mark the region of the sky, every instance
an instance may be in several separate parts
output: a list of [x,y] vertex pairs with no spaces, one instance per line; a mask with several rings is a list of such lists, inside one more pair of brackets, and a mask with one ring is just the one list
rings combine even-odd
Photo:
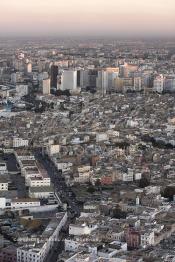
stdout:
[[68,36],[74,35],[75,36],[101,36],[105,35],[114,36],[169,36],[175,37],[175,0],[0,0],[0,36]]

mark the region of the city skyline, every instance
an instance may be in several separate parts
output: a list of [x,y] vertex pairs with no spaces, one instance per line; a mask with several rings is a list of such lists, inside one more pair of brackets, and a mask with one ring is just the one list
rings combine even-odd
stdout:
[[91,36],[114,36],[166,36],[174,37],[175,15],[174,17],[175,3],[173,0],[157,0],[153,1],[149,0],[145,1],[133,0],[132,2],[129,0],[111,0],[110,2],[102,0],[93,1],[93,0],[86,1],[72,0],[65,2],[53,0],[48,1],[46,0],[28,1],[18,0],[10,1],[8,0],[5,2],[1,0],[0,32],[0,36],[68,36],[76,35]]

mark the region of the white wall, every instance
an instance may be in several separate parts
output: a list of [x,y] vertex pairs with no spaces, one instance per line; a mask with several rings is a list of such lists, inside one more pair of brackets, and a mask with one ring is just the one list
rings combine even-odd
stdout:
[[0,209],[4,209],[6,206],[6,198],[0,198]]
[[76,90],[77,88],[77,71],[73,71],[67,70],[69,71],[64,71],[62,75],[61,86],[61,90]]

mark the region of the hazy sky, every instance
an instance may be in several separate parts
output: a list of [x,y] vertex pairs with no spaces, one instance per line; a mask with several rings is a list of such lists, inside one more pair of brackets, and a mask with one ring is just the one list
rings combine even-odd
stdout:
[[57,36],[62,35],[97,35],[101,36],[106,34],[111,35],[131,35],[135,36],[140,35],[164,35],[175,36],[175,0],[0,0],[0,35],[36,35],[40,36],[49,35],[53,35]]

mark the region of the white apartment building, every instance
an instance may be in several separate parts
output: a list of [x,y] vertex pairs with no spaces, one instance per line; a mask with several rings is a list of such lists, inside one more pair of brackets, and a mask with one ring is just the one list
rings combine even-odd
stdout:
[[45,177],[39,176],[37,177],[29,177],[28,180],[28,186],[31,187],[45,187],[50,186],[50,177]]
[[21,155],[15,151],[15,155],[18,161],[19,162],[24,160],[28,161],[26,160],[35,160],[35,156],[30,154],[25,154],[25,153],[22,155]]
[[37,167],[33,168],[25,168],[24,171],[23,175],[25,178],[25,185],[28,186],[29,186],[29,182],[30,178],[40,178],[41,176],[41,175]]
[[19,137],[14,137],[13,140],[13,147],[17,148],[20,147],[27,147],[29,145],[29,141],[27,139],[17,138]]
[[43,79],[42,84],[42,94],[45,95],[49,95],[50,93],[50,78],[46,79]]
[[96,136],[96,140],[97,144],[98,142],[107,141],[109,140],[109,138],[107,133],[97,133]]
[[132,182],[134,178],[134,177],[133,173],[124,173],[123,172],[122,177],[123,182]]
[[147,248],[146,247],[154,245],[155,241],[154,243],[154,231],[146,231],[148,232],[143,232],[141,235],[141,245],[143,248]]
[[160,93],[162,93],[164,89],[164,81],[165,79],[163,75],[160,75],[158,76],[154,79],[153,88],[154,91]]

